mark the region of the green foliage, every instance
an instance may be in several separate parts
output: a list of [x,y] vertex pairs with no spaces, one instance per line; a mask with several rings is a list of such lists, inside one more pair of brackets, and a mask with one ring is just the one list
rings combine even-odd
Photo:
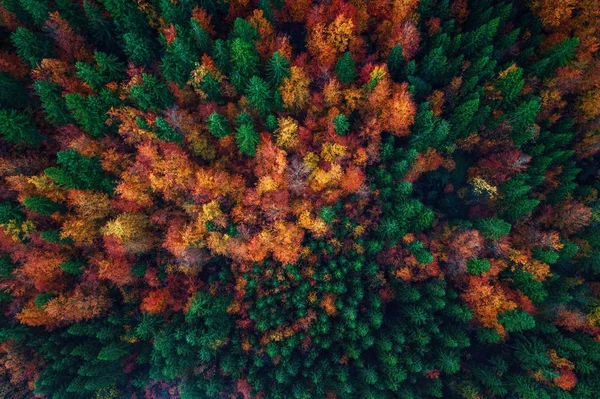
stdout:
[[170,142],[174,142],[180,145],[183,141],[183,135],[179,131],[172,127],[161,117],[157,117],[155,121],[156,127],[156,135],[159,139]]
[[175,82],[182,87],[188,81],[190,74],[194,68],[197,56],[191,41],[189,40],[178,30],[178,34],[172,42],[166,46],[166,51],[161,61],[161,68],[166,78]]
[[270,108],[270,101],[271,95],[270,91],[269,86],[264,80],[257,76],[253,76],[249,81],[247,85],[246,92],[247,98],[250,103],[259,113],[264,115],[267,114]]
[[98,138],[106,134],[110,134],[115,130],[106,124],[107,116],[106,114],[111,107],[118,105],[120,101],[115,94],[106,89],[103,89],[98,96],[94,95],[85,96],[80,94],[70,93],[65,95],[66,106],[71,112],[76,121],[80,124],[91,137]]
[[225,137],[231,133],[231,129],[228,121],[225,117],[221,115],[214,111],[207,119],[207,127],[209,132],[214,136],[218,138],[221,138]]
[[111,181],[105,174],[101,167],[100,162],[94,158],[89,158],[82,155],[74,149],[59,151],[57,154],[57,167],[53,167],[47,168],[44,172],[47,176],[51,177],[56,183],[67,188],[71,188],[83,190],[89,189],[110,192],[112,191],[113,185]]
[[467,270],[469,274],[478,275],[480,275],[487,272],[491,266],[489,261],[485,259],[472,259],[467,262]]
[[350,127],[350,123],[348,119],[345,115],[341,114],[339,114],[333,118],[333,122],[335,131],[338,135],[343,136],[349,131]]
[[352,82],[356,78],[355,67],[355,61],[350,52],[345,52],[337,61],[334,68],[339,80],[343,83],[347,84]]
[[8,142],[15,144],[26,144],[36,147],[40,145],[43,139],[36,125],[31,118],[26,115],[15,110],[0,110],[0,137]]
[[402,47],[399,43],[390,50],[387,61],[388,68],[390,75],[393,80],[397,82],[401,80],[405,65],[405,61]]
[[79,275],[83,273],[83,268],[84,270],[85,265],[84,263],[78,260],[71,260],[64,262],[59,265],[60,269],[64,271],[66,273],[73,275]]
[[34,84],[34,88],[41,101],[44,110],[46,114],[46,119],[56,126],[62,126],[73,122],[73,118],[71,116],[61,89],[58,85],[49,81],[37,80]]
[[[50,58],[52,55],[52,48],[50,43],[46,37],[36,32],[34,32],[22,27],[18,27],[15,32],[11,34],[11,40],[15,47],[20,58],[29,64],[31,68],[35,67],[45,58]],[[33,4],[36,2],[32,1],[30,2]]]
[[510,233],[511,229],[511,224],[506,222],[501,219],[495,218],[487,218],[485,219],[476,219],[474,222],[477,229],[487,238],[497,239],[506,235]]
[[64,206],[53,201],[46,197],[36,196],[24,198],[23,203],[26,208],[34,212],[47,216],[57,212],[63,212],[67,209]]
[[235,137],[240,153],[244,155],[250,156],[254,156],[256,152],[256,148],[260,140],[259,136],[252,125],[253,124],[245,123],[239,126],[236,130]]
[[141,84],[132,86],[130,90],[130,97],[136,102],[138,106],[144,110],[156,110],[165,109],[173,105],[174,101],[172,95],[165,85],[157,78],[155,76],[143,73],[142,76],[142,80]]
[[275,86],[279,86],[284,78],[289,77],[290,73],[290,67],[289,60],[277,51],[271,57],[267,62],[265,67],[270,83]]
[[528,313],[518,309],[506,311],[498,317],[499,322],[505,327],[508,332],[519,332],[531,329],[535,327],[535,319]]

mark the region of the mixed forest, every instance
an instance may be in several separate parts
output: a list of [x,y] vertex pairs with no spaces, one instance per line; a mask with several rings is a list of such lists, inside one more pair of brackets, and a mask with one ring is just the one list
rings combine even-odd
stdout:
[[0,397],[10,399],[203,399],[427,399],[595,399],[600,387],[600,0],[0,0]]

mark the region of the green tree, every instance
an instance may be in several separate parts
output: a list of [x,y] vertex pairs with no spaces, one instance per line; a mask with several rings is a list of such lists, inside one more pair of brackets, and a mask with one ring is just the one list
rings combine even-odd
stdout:
[[30,14],[34,21],[36,25],[42,25],[47,21],[50,8],[48,0],[19,0],[22,7]]
[[350,127],[350,123],[348,119],[345,115],[341,114],[339,114],[333,118],[333,122],[335,131],[338,135],[343,136],[349,131]]
[[405,64],[405,60],[403,54],[403,50],[401,45],[397,43],[390,51],[387,62],[389,72],[391,77],[394,81],[399,82],[402,80]]
[[37,94],[40,98],[41,104],[46,114],[46,119],[54,125],[57,126],[62,126],[74,122],[66,103],[65,97],[63,97],[61,87],[51,81],[36,80],[33,85],[34,88]]
[[178,144],[182,144],[183,140],[183,135],[179,131],[172,127],[168,125],[168,123],[161,117],[157,117],[155,121],[156,126],[156,130],[155,132],[157,137],[162,140],[170,142],[174,142]]
[[111,192],[113,188],[112,182],[105,174],[98,159],[85,157],[74,149],[70,149],[57,152],[57,167],[50,167],[45,170],[45,174],[52,178],[58,184],[67,188],[73,188],[83,190],[90,189]]
[[154,46],[151,40],[145,36],[134,32],[128,32],[123,35],[123,49],[128,58],[137,64],[142,65],[148,65],[154,58]]
[[467,272],[470,274],[476,275],[480,275],[487,272],[491,266],[489,261],[485,259],[472,259],[467,262]]
[[350,83],[356,78],[355,67],[355,61],[350,52],[345,52],[337,61],[335,65],[334,69],[340,81],[345,84]]
[[29,64],[30,68],[35,68],[42,59],[52,57],[53,53],[51,44],[46,37],[39,33],[34,32],[20,26],[11,36],[11,40],[15,47],[20,58]]
[[0,136],[8,142],[16,144],[27,144],[36,147],[40,145],[43,139],[43,138],[34,122],[26,115],[15,110],[0,110]]
[[260,140],[259,136],[252,125],[247,123],[239,126],[236,130],[235,137],[240,153],[249,156],[254,156],[256,152],[256,148]]
[[249,81],[246,90],[246,94],[247,98],[251,105],[255,107],[258,112],[263,115],[267,114],[270,108],[270,99],[271,95],[269,85],[264,80],[257,76],[253,76]]
[[142,80],[141,84],[132,86],[130,92],[131,98],[137,103],[139,107],[146,111],[149,110],[156,110],[165,109],[173,105],[174,100],[172,95],[165,85],[154,76],[144,73],[142,76]]
[[510,233],[511,229],[511,224],[506,222],[500,219],[493,217],[492,218],[476,219],[474,223],[476,228],[487,238],[497,239]]
[[275,86],[279,86],[283,79],[290,76],[290,66],[289,62],[287,58],[283,56],[277,51],[271,57],[267,62],[266,67],[267,76],[271,84]]
[[103,52],[96,51],[94,54],[96,65],[89,64],[84,62],[78,62],[75,64],[77,77],[78,77],[87,83],[91,88],[98,90],[103,86],[110,82],[117,82],[122,80],[124,76],[125,66],[118,59],[115,55],[103,53]]
[[83,127],[87,134],[94,138],[99,138],[106,134],[112,134],[115,130],[115,126],[110,126],[106,124],[107,114],[111,107],[119,106],[120,100],[116,94],[107,89],[102,89],[98,95],[83,95],[75,93],[69,93],[65,95],[66,106],[71,112],[76,121]]
[[207,127],[210,133],[217,138],[221,138],[225,137],[231,133],[231,129],[228,121],[225,117],[221,115],[214,111],[207,120]]
[[47,216],[57,212],[63,212],[67,209],[64,206],[53,201],[46,197],[36,196],[32,196],[24,199],[23,203],[27,209],[41,214]]
[[198,56],[191,41],[187,36],[187,32],[183,32],[180,27],[177,31],[177,35],[170,44],[166,44],[166,51],[161,62],[161,68],[164,74],[167,79],[176,82],[179,86],[183,87],[189,79],[190,74],[195,67],[195,63],[197,62]]

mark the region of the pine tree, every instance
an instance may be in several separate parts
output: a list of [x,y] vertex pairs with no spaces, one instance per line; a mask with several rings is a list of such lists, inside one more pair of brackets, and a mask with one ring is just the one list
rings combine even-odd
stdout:
[[187,32],[180,32],[181,29],[179,29],[176,36],[170,44],[166,44],[166,50],[165,54],[162,58],[161,64],[161,68],[166,78],[175,82],[180,86],[182,86],[187,82],[194,67],[198,56],[194,50],[192,43],[187,37]]
[[41,214],[46,216],[51,215],[56,212],[63,212],[67,209],[64,206],[53,201],[46,197],[36,196],[32,196],[24,199],[23,203],[27,209]]
[[40,145],[43,139],[43,138],[34,122],[26,115],[15,110],[0,110],[0,137],[1,137],[8,142],[16,144],[26,144],[36,147]]
[[345,115],[341,114],[334,117],[333,121],[335,132],[339,135],[343,136],[344,135],[349,131],[350,127],[350,123],[348,119]]
[[225,117],[221,115],[214,111],[207,120],[207,127],[210,133],[217,138],[221,138],[225,137],[230,134],[231,130],[229,124],[229,123]]
[[45,174],[52,178],[58,184],[67,188],[73,188],[82,190],[91,189],[110,192],[112,189],[112,184],[109,178],[105,177],[105,174],[101,167],[100,163],[97,159],[85,157],[73,149],[70,149],[57,152],[57,167],[53,167],[45,169]]
[[148,65],[154,58],[154,47],[152,42],[146,37],[135,32],[127,32],[122,36],[123,40],[123,49],[128,58],[140,65]]
[[11,40],[15,47],[20,58],[28,63],[31,68],[35,68],[44,58],[49,58],[53,55],[51,45],[47,38],[39,33],[35,33],[23,27],[19,27],[11,36]]
[[290,65],[288,60],[277,51],[271,57],[267,62],[265,69],[266,69],[267,75],[271,84],[275,86],[279,86],[284,78],[290,77]]
[[271,95],[269,86],[264,80],[257,76],[253,76],[249,81],[246,90],[246,95],[250,104],[254,106],[259,113],[264,115],[267,114],[270,108],[270,99]]
[[246,123],[240,125],[236,130],[235,137],[240,153],[249,156],[254,156],[256,152],[256,148],[260,140],[258,133],[254,129],[253,125]]
[[155,121],[156,127],[157,127],[156,131],[156,135],[159,139],[170,142],[174,142],[180,144],[183,142],[183,137],[181,133],[172,127],[168,125],[168,123],[161,117],[157,117]]
[[510,233],[511,229],[511,224],[506,222],[501,219],[495,218],[487,218],[485,219],[477,219],[474,223],[477,229],[486,237],[494,239],[497,239]]
[[48,1],[44,0],[19,0],[20,3],[24,10],[26,10],[31,16],[36,25],[43,25],[48,18],[49,11],[50,9]]
[[397,43],[390,51],[387,62],[389,72],[392,79],[397,82],[401,81],[403,76],[405,65],[405,60],[403,54],[403,50],[401,45]]
[[350,52],[345,52],[337,61],[334,68],[339,80],[343,83],[347,84],[352,82],[356,78],[355,69],[355,62]]
[[467,270],[469,274],[478,275],[485,273],[489,270],[490,266],[490,262],[488,260],[484,259],[472,259],[467,262]]
[[46,119],[56,126],[62,126],[74,122],[66,103],[65,99],[62,95],[62,89],[57,85],[49,81],[39,80],[34,81],[34,88],[41,101],[42,106],[46,114]]
[[130,97],[144,110],[156,110],[165,109],[173,105],[174,101],[172,95],[164,84],[160,81],[155,76],[147,74],[142,74],[142,80],[141,84],[132,86],[130,92]]
[[71,112],[76,121],[80,124],[91,137],[98,138],[106,134],[110,134],[114,131],[114,127],[110,127],[106,123],[107,118],[106,114],[111,107],[116,106],[120,104],[118,97],[112,92],[104,88],[98,95],[91,95],[87,96],[73,93],[69,93],[64,96],[65,102],[67,107]]

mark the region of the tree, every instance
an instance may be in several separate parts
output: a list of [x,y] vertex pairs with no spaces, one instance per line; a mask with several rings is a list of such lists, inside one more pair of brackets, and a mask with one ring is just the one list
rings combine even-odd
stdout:
[[401,81],[405,65],[402,46],[398,44],[391,49],[389,53],[387,62],[388,68],[390,75],[394,81],[399,82]]
[[218,112],[213,112],[207,120],[207,127],[210,133],[214,136],[218,138],[222,138],[228,136],[231,131],[228,120],[223,116],[217,113]]
[[275,86],[279,86],[284,78],[290,77],[290,65],[288,59],[281,55],[279,51],[276,51],[271,57],[268,61],[265,68],[270,82],[272,84]]
[[334,128],[336,133],[342,136],[346,134],[349,131],[350,127],[350,123],[345,115],[341,114],[336,116],[333,119]]
[[26,144],[36,147],[40,145],[43,140],[43,137],[35,124],[28,116],[15,110],[0,110],[0,134],[5,141],[16,144]]
[[166,78],[175,82],[180,86],[183,86],[188,80],[191,73],[195,66],[195,61],[198,57],[191,42],[186,35],[187,32],[177,32],[179,33],[171,42],[166,44],[166,51],[161,61],[161,68]]
[[146,37],[136,32],[128,32],[123,35],[123,48],[129,59],[138,64],[143,65],[149,64],[154,59],[153,50],[153,43]]
[[497,239],[510,233],[511,229],[511,224],[497,218],[489,218],[485,219],[478,219],[474,222],[477,229],[487,238]]
[[467,262],[467,272],[470,274],[476,275],[480,275],[487,272],[490,268],[490,263],[488,260],[484,259],[472,259]]
[[32,196],[24,199],[23,203],[27,209],[41,214],[47,216],[57,212],[63,212],[67,209],[62,205],[57,203],[46,197],[36,196]]
[[11,41],[17,49],[17,52],[20,58],[28,63],[31,68],[35,68],[44,58],[50,58],[53,54],[50,42],[42,35],[36,32],[36,33],[20,26],[15,32],[11,34]]
[[253,76],[249,81],[246,90],[246,94],[249,102],[256,108],[259,113],[263,115],[267,114],[270,108],[270,99],[271,95],[269,86],[264,80],[257,76]]
[[64,99],[67,107],[71,112],[74,118],[85,130],[92,138],[99,138],[106,134],[112,133],[115,129],[106,123],[107,117],[107,113],[111,107],[119,105],[120,101],[111,91],[104,89],[97,95],[91,95],[87,96],[79,94],[71,93],[65,94]]
[[130,97],[144,110],[156,110],[165,109],[172,105],[174,101],[172,95],[164,84],[158,80],[155,76],[143,73],[142,76],[142,82],[138,85],[132,86],[130,90]]
[[356,78],[355,67],[355,61],[350,52],[347,51],[339,58],[335,65],[334,69],[337,75],[339,80],[343,83],[347,84],[352,82]]
[[73,120],[66,103],[65,99],[62,95],[62,90],[58,85],[49,81],[39,80],[34,81],[34,88],[40,99],[48,120],[53,124],[57,126],[63,126],[72,122]]
[[113,187],[111,180],[107,177],[101,167],[100,163],[97,159],[85,157],[73,149],[59,151],[57,154],[57,162],[58,166],[48,168],[43,172],[58,184],[65,187],[84,190],[89,189],[94,189],[102,191],[111,192]]
[[260,140],[258,133],[254,129],[253,124],[244,123],[239,126],[236,130],[235,137],[240,153],[249,156],[254,156],[256,152],[256,148]]

